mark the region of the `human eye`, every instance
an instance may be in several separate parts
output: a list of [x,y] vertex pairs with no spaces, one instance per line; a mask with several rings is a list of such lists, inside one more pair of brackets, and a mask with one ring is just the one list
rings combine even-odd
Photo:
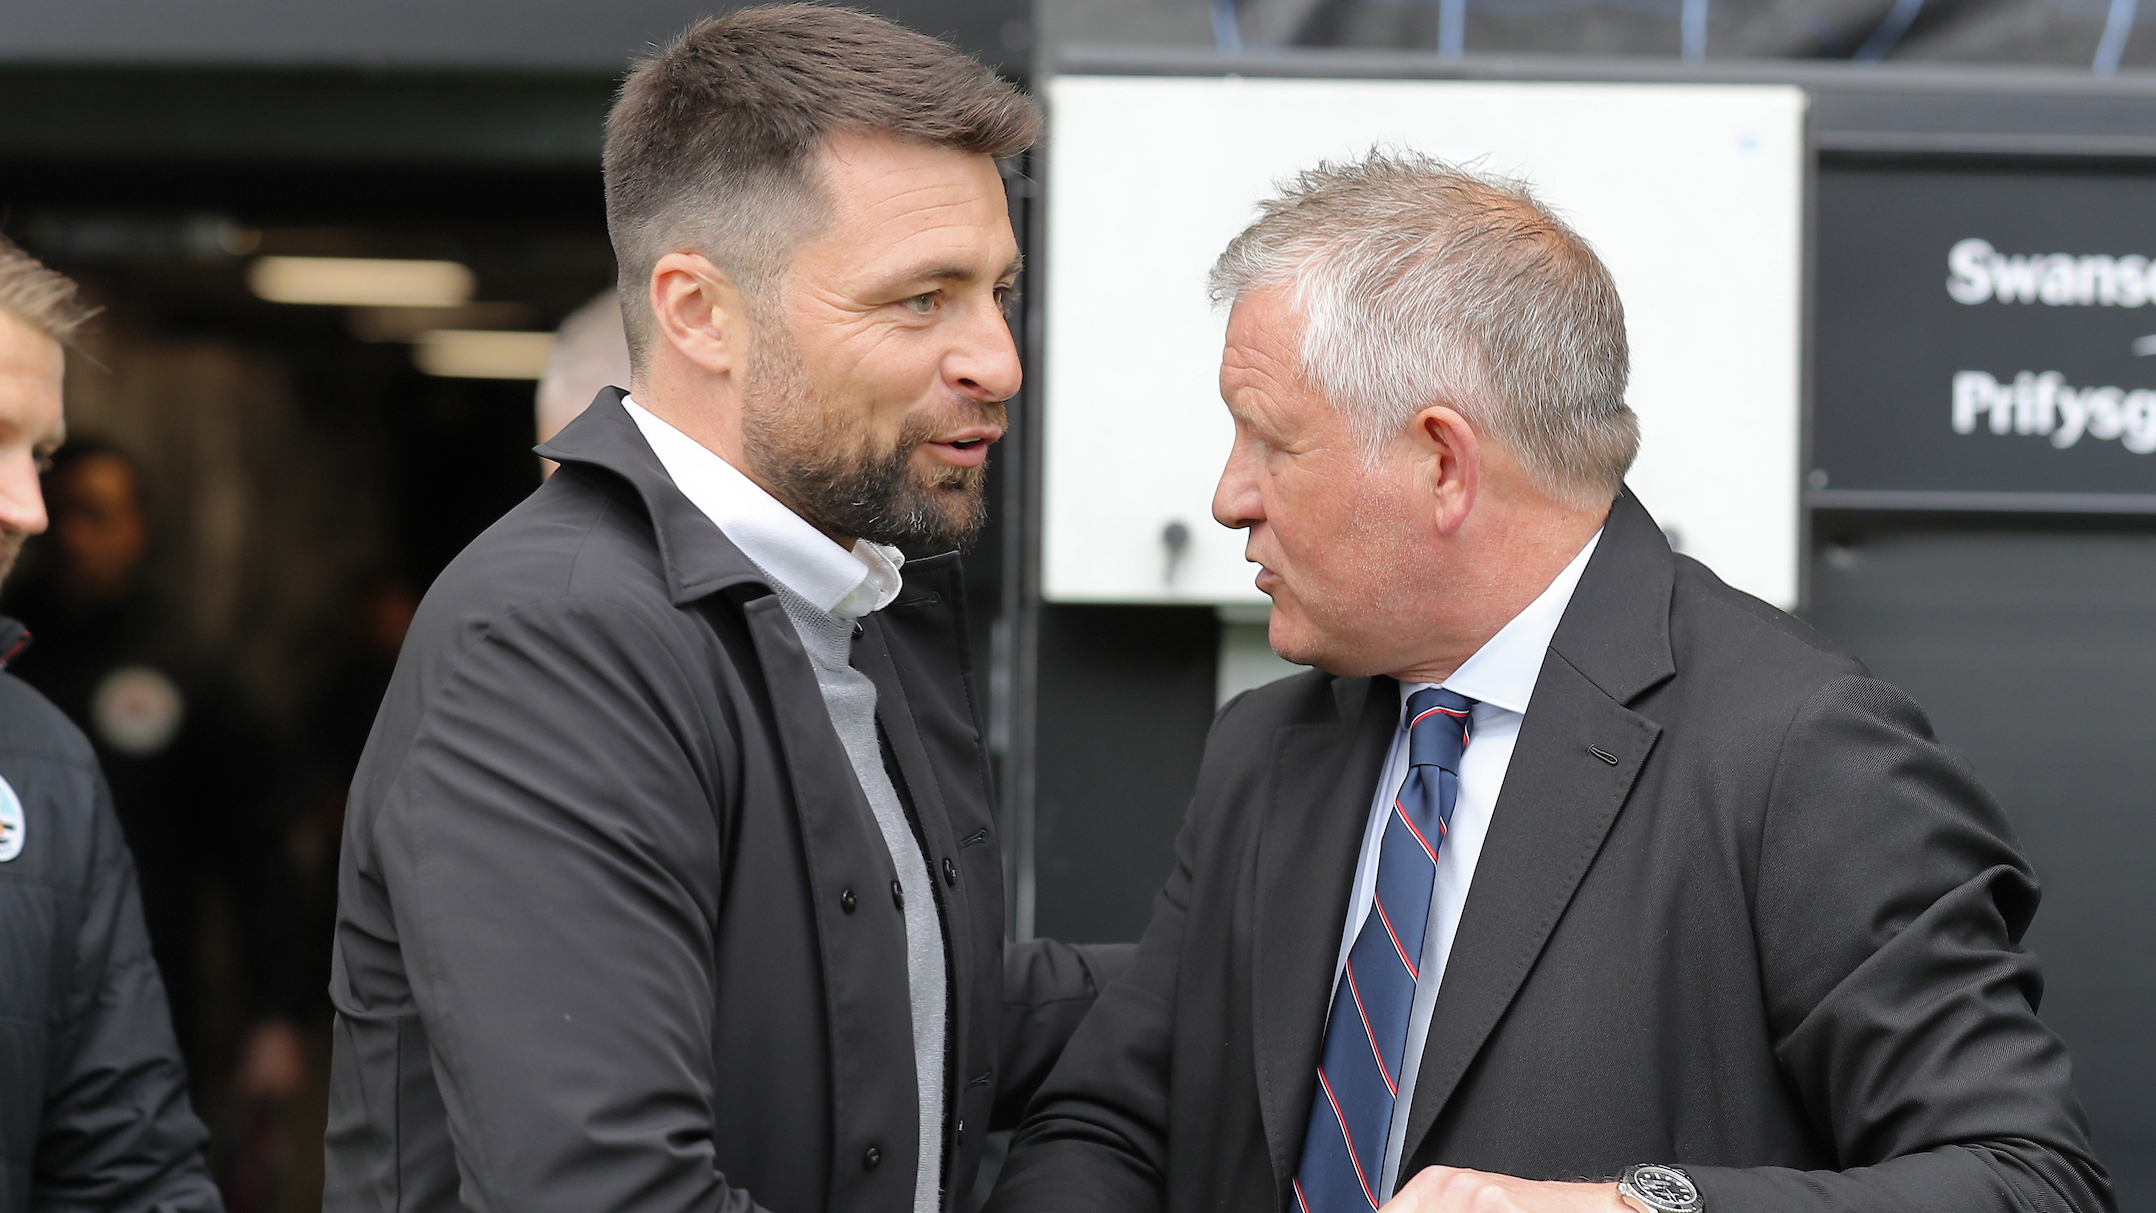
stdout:
[[940,302],[940,292],[929,292],[908,298],[903,301],[903,306],[915,314],[924,316],[934,314]]
[[1007,320],[1012,316],[1021,297],[1021,293],[1015,287],[1006,285],[997,287],[994,292],[994,298],[999,309]]

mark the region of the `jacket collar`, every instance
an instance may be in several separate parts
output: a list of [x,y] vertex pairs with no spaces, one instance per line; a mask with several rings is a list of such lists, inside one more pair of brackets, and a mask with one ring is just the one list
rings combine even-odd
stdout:
[[22,623],[11,618],[0,616],[0,671],[4,671],[8,665],[30,646],[32,638],[30,633]]
[[536,452],[563,465],[612,473],[639,494],[655,533],[672,603],[678,606],[742,585],[770,593],[769,579],[678,489],[621,402],[627,393],[616,386],[602,389],[591,406]]
[[1675,674],[1669,629],[1669,615],[1674,579],[1674,557],[1663,531],[1627,487],[1614,502],[1596,550],[1583,572],[1570,604],[1549,646],[1613,701],[1625,705]]

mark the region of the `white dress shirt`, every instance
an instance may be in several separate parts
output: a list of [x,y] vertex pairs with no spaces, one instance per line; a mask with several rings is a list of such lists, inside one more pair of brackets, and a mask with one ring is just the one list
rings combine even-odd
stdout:
[[1385,826],[1408,769],[1405,703],[1414,692],[1437,685],[1474,700],[1468,742],[1461,759],[1455,805],[1436,866],[1434,892],[1401,1067],[1400,1097],[1394,1109],[1384,1156],[1380,1192],[1389,1195],[1396,1190],[1409,1110],[1431,1017],[1463,910],[1522,723],[1548,646],[1601,535],[1599,530],[1541,594],[1470,657],[1445,683],[1401,684],[1402,713],[1371,805],[1335,971],[1335,984],[1372,904]]
[[860,539],[848,552],[715,453],[625,396],[622,402],[674,483],[754,564],[818,608],[842,619],[856,619],[887,606],[901,590],[902,554],[896,549]]

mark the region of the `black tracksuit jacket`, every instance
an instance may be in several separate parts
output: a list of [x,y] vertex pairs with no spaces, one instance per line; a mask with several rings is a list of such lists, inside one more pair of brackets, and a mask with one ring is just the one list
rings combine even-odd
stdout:
[[[14,675],[0,674],[0,871],[0,1212],[220,1213],[222,1206],[202,1154],[207,1133],[191,1109],[164,988],[149,950],[135,870],[89,742],[53,705]],[[19,622],[0,618],[0,671],[28,640]]]

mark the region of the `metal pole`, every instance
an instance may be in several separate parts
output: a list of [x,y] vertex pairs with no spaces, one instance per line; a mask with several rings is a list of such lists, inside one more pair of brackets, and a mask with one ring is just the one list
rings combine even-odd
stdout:
[[1441,57],[1448,60],[1461,58],[1464,53],[1465,35],[1465,21],[1467,0],[1439,0],[1439,52]]
[[1709,0],[1682,0],[1681,17],[1681,32],[1682,60],[1688,64],[1702,64],[1706,57],[1708,26]]
[[1875,62],[1883,60],[1905,34],[1921,11],[1925,0],[1895,0],[1893,8],[1851,57],[1858,62]]
[[2107,21],[2092,63],[2092,73],[2101,76],[2111,76],[2116,73],[2136,20],[2137,12],[2137,0],[2112,0]]
[[1243,46],[1235,0],[1212,0],[1211,17],[1216,49],[1224,53],[1238,53]]

